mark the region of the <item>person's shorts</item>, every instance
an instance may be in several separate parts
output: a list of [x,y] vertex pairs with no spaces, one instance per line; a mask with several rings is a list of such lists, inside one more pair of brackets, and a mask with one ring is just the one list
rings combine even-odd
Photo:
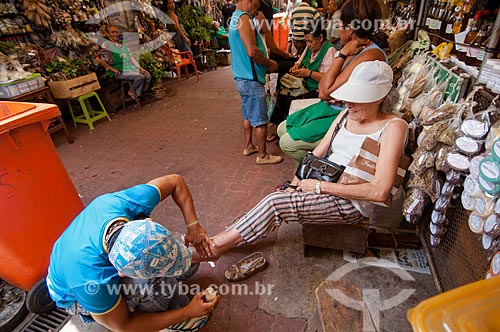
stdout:
[[249,120],[251,127],[256,127],[266,125],[268,121],[267,110],[266,93],[263,85],[257,81],[235,78],[236,85],[242,101],[242,116],[244,120]]

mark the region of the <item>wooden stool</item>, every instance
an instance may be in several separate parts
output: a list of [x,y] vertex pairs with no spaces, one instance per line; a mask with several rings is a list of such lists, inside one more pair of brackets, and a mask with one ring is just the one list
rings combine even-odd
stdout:
[[[76,115],[71,104],[71,100],[68,100],[68,103],[71,115],[73,119],[74,126],[77,127],[77,123],[83,123],[89,125],[90,129],[94,129],[93,123],[103,118],[107,117],[110,122],[111,120],[105,108],[96,92],[93,91],[80,96],[76,99],[79,103],[83,113],[84,114]],[[101,111],[97,111],[93,109],[88,99],[95,96],[102,109]]]
[[369,228],[369,219],[365,219],[357,224],[317,224],[303,223],[302,226],[303,240],[304,256],[309,256],[309,247],[311,246],[348,251],[356,253],[365,253],[367,246]]

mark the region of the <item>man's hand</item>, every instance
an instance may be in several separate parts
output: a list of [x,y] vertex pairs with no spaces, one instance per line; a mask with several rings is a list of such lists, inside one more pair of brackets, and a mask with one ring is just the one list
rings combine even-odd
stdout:
[[277,71],[279,66],[277,62],[274,60],[270,60],[270,61],[272,64],[267,68],[267,72],[270,73],[275,72]]
[[200,255],[204,258],[207,258],[213,255],[212,254],[209,242],[209,237],[205,229],[198,223],[194,224],[194,225],[187,227],[187,231],[184,237],[184,243],[186,246],[193,245],[198,253]]
[[193,297],[190,303],[186,306],[186,310],[188,311],[190,316],[197,317],[205,315],[213,311],[217,305],[219,298],[218,294],[215,299],[209,302],[204,302],[203,297],[206,295],[204,290]]
[[121,72],[117,69],[113,67],[110,69],[115,75],[119,75],[120,73]]

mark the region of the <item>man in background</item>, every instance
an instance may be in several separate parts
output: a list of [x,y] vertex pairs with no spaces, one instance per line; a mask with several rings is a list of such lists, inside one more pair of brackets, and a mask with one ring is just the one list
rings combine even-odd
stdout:
[[226,30],[228,29],[229,21],[236,8],[236,6],[237,5],[233,4],[232,0],[227,0],[227,2],[222,8],[223,21],[223,25]]
[[[260,0],[239,0],[229,26],[229,40],[232,58],[232,70],[238,91],[242,100],[242,108],[243,126],[245,146],[242,154],[246,156],[257,153],[256,164],[276,164],[284,159],[280,156],[269,155],[266,150],[266,137],[268,120],[265,86],[265,72],[275,72],[278,68],[278,62],[269,59],[263,39],[256,29],[253,19],[259,10]],[[255,133],[256,146],[252,140]]]
[[[303,0],[301,4],[292,11],[290,23],[290,32],[289,34],[287,51],[299,57],[303,52],[306,47],[304,32],[306,26],[308,22],[314,21],[318,20],[321,16],[315,8],[310,5],[311,0]],[[295,52],[292,51],[292,47],[295,48]]]

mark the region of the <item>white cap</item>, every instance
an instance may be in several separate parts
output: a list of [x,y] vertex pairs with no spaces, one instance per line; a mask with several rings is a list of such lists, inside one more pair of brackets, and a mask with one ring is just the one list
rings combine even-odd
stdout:
[[357,103],[368,103],[378,101],[387,95],[392,88],[393,74],[391,67],[387,63],[378,60],[374,61],[361,62],[352,72],[347,82],[331,93],[331,97],[338,100]]

